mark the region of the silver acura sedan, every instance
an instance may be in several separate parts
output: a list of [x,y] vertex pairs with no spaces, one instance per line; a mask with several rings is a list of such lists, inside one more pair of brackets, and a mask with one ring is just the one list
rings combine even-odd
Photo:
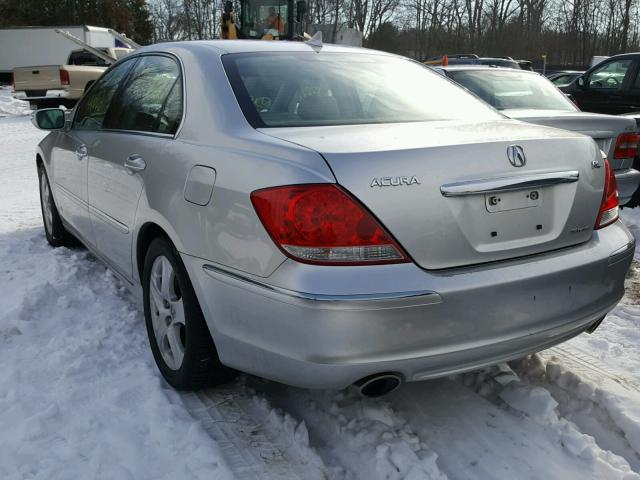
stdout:
[[343,387],[356,382],[365,396],[383,394],[404,381],[416,381],[473,369],[524,356],[594,329],[623,296],[625,275],[633,256],[635,240],[619,220],[615,178],[593,139],[579,134],[512,121],[443,77],[405,58],[369,50],[293,43],[240,40],[159,44],[139,50],[109,68],[71,112],[54,109],[35,112],[34,123],[53,132],[38,145],[37,160],[46,237],[54,247],[79,239],[141,296],[152,352],[163,376],[173,387],[190,389],[225,382],[236,369],[292,385],[312,388]]

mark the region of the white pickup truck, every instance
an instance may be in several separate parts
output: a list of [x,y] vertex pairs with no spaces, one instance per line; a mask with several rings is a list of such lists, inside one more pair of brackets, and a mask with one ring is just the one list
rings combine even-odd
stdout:
[[13,73],[13,80],[14,98],[29,102],[32,109],[50,108],[62,105],[70,108],[80,99],[84,92],[108,67],[113,62],[134,51],[128,48],[102,48],[97,50],[104,55],[99,56],[95,53],[84,49],[75,50],[71,52],[66,65],[51,65],[14,68]]

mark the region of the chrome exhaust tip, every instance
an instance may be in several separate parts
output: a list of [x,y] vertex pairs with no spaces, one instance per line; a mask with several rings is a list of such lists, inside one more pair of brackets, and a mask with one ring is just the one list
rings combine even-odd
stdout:
[[382,374],[375,374],[364,378],[354,383],[360,395],[367,398],[377,398],[388,394],[397,389],[402,383],[402,376],[392,373],[384,373]]

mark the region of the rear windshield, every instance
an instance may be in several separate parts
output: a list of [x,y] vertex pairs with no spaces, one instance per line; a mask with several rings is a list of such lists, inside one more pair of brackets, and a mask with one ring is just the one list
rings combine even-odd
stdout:
[[311,51],[300,53],[249,53],[224,55],[223,62],[235,94],[247,119],[255,128],[366,124],[454,120],[483,121],[503,118],[496,112],[442,76],[413,61],[379,55],[340,53],[316,53]]
[[108,63],[94,54],[88,51],[84,50],[74,51],[70,54],[68,62],[69,65],[88,66],[108,66]]
[[547,79],[537,74],[521,72],[510,70],[497,70],[457,71],[448,72],[451,78],[474,93],[483,100],[499,110],[512,109],[530,109],[568,111],[576,111],[575,105]]

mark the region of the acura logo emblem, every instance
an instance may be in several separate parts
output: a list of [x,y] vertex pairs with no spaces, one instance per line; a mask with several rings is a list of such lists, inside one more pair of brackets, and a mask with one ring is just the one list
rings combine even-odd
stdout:
[[523,167],[526,163],[526,157],[524,151],[522,147],[518,145],[512,145],[507,148],[507,155],[510,162],[512,166],[517,167]]

